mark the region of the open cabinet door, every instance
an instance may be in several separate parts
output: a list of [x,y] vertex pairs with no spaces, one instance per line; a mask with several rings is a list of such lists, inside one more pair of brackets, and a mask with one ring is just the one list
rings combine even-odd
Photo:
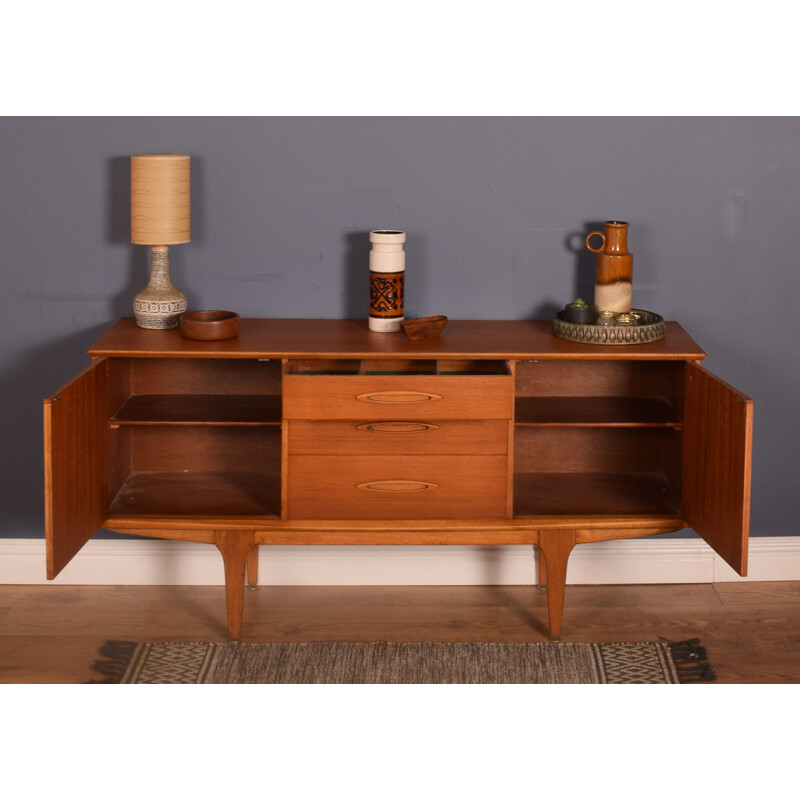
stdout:
[[745,576],[747,571],[750,501],[753,407],[752,401],[693,361],[686,368],[686,400],[684,416],[683,483],[683,516],[687,523],[740,575]]
[[47,579],[53,579],[106,520],[108,509],[108,430],[107,363],[103,358],[81,373],[58,392],[44,401],[45,518],[47,555]]

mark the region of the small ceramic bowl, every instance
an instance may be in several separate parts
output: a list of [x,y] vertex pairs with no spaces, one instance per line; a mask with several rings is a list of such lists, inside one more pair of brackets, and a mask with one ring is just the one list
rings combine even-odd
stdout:
[[413,319],[404,320],[401,324],[402,328],[409,339],[422,339],[433,338],[439,335],[447,324],[448,317],[443,315]]
[[239,332],[239,315],[234,312],[218,310],[189,312],[182,315],[180,319],[180,327],[182,336],[188,339],[206,341],[212,341],[236,338]]

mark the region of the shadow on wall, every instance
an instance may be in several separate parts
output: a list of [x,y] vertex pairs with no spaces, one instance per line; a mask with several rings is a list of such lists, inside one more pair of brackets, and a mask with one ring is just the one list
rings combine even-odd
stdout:
[[105,206],[106,210],[105,241],[111,244],[130,243],[130,157],[116,156],[106,160],[106,189]]
[[106,208],[105,241],[111,244],[127,245],[128,277],[125,287],[108,302],[110,315],[113,319],[134,314],[132,305],[134,296],[145,287],[148,279],[149,267],[149,248],[131,244],[130,213],[130,158],[126,156],[116,156],[107,159]]
[[[598,231],[603,232],[605,228],[605,221],[601,222],[585,222],[583,230],[568,235],[565,241],[565,246],[568,251],[572,252],[575,258],[574,290],[573,297],[565,299],[564,304],[572,301],[579,297],[583,298],[589,305],[593,303],[595,287],[597,255],[587,249],[585,239],[590,233]],[[597,241],[592,241],[593,246],[597,247]],[[562,303],[558,310],[564,308]]]
[[596,255],[588,250],[585,243],[586,238],[591,232],[604,230],[605,222],[585,222],[582,230],[569,233],[564,240],[564,248],[574,256],[574,265],[573,287],[571,296],[552,300],[545,300],[534,306],[528,318],[534,320],[551,320],[559,311],[563,310],[565,305],[579,297],[583,298],[586,302],[592,304],[594,299],[596,271]]
[[343,269],[344,281],[343,293],[344,297],[344,314],[346,319],[367,319],[369,312],[369,253],[371,248],[368,231],[354,231],[345,234],[345,252]]

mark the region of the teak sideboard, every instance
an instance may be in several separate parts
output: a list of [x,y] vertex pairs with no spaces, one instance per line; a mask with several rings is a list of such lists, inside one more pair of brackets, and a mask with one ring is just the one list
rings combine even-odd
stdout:
[[93,364],[44,402],[47,575],[52,580],[99,529],[217,545],[224,563],[229,635],[240,636],[245,583],[256,584],[258,545],[528,544],[539,548],[539,583],[547,587],[549,636],[561,636],[568,556],[576,544],[693,529],[741,575],[746,574],[753,402],[700,366],[704,353],[676,322],[667,322],[664,340],[632,346],[583,345],[556,339],[547,321],[451,321],[440,338],[410,341],[404,335],[369,332],[366,321],[336,320],[242,319],[238,338],[215,342],[188,341],[177,331],[144,330],[125,317],[88,350]]

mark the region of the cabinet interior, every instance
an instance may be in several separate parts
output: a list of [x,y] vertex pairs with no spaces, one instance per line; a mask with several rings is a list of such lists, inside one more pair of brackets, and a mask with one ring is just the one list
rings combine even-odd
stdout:
[[510,369],[507,361],[495,359],[356,359],[334,359],[318,358],[316,359],[289,359],[286,368],[286,374],[315,376],[324,375],[365,375],[369,376],[418,375],[510,375]]
[[514,516],[608,514],[665,515],[681,514],[681,482],[684,364],[677,362],[586,361],[530,361],[517,364],[515,381]]
[[[281,516],[282,433],[281,390],[282,372],[292,375],[510,375],[509,362],[497,359],[291,359],[284,361],[245,359],[116,358],[109,361],[110,512],[115,515]],[[680,515],[684,376],[683,362],[544,360],[516,362],[513,464],[514,516],[608,514]]]
[[560,424],[583,425],[596,424],[680,427],[683,419],[684,367],[683,362],[635,361],[556,361],[521,361],[516,367],[515,390],[516,420],[518,424],[534,424],[555,425]]
[[111,359],[109,369],[109,415],[113,423],[124,425],[177,424],[279,425],[281,420],[281,387],[280,360],[190,359],[140,359]]
[[281,430],[280,361],[217,359],[110,359],[109,370],[110,514],[120,515],[280,516]]

